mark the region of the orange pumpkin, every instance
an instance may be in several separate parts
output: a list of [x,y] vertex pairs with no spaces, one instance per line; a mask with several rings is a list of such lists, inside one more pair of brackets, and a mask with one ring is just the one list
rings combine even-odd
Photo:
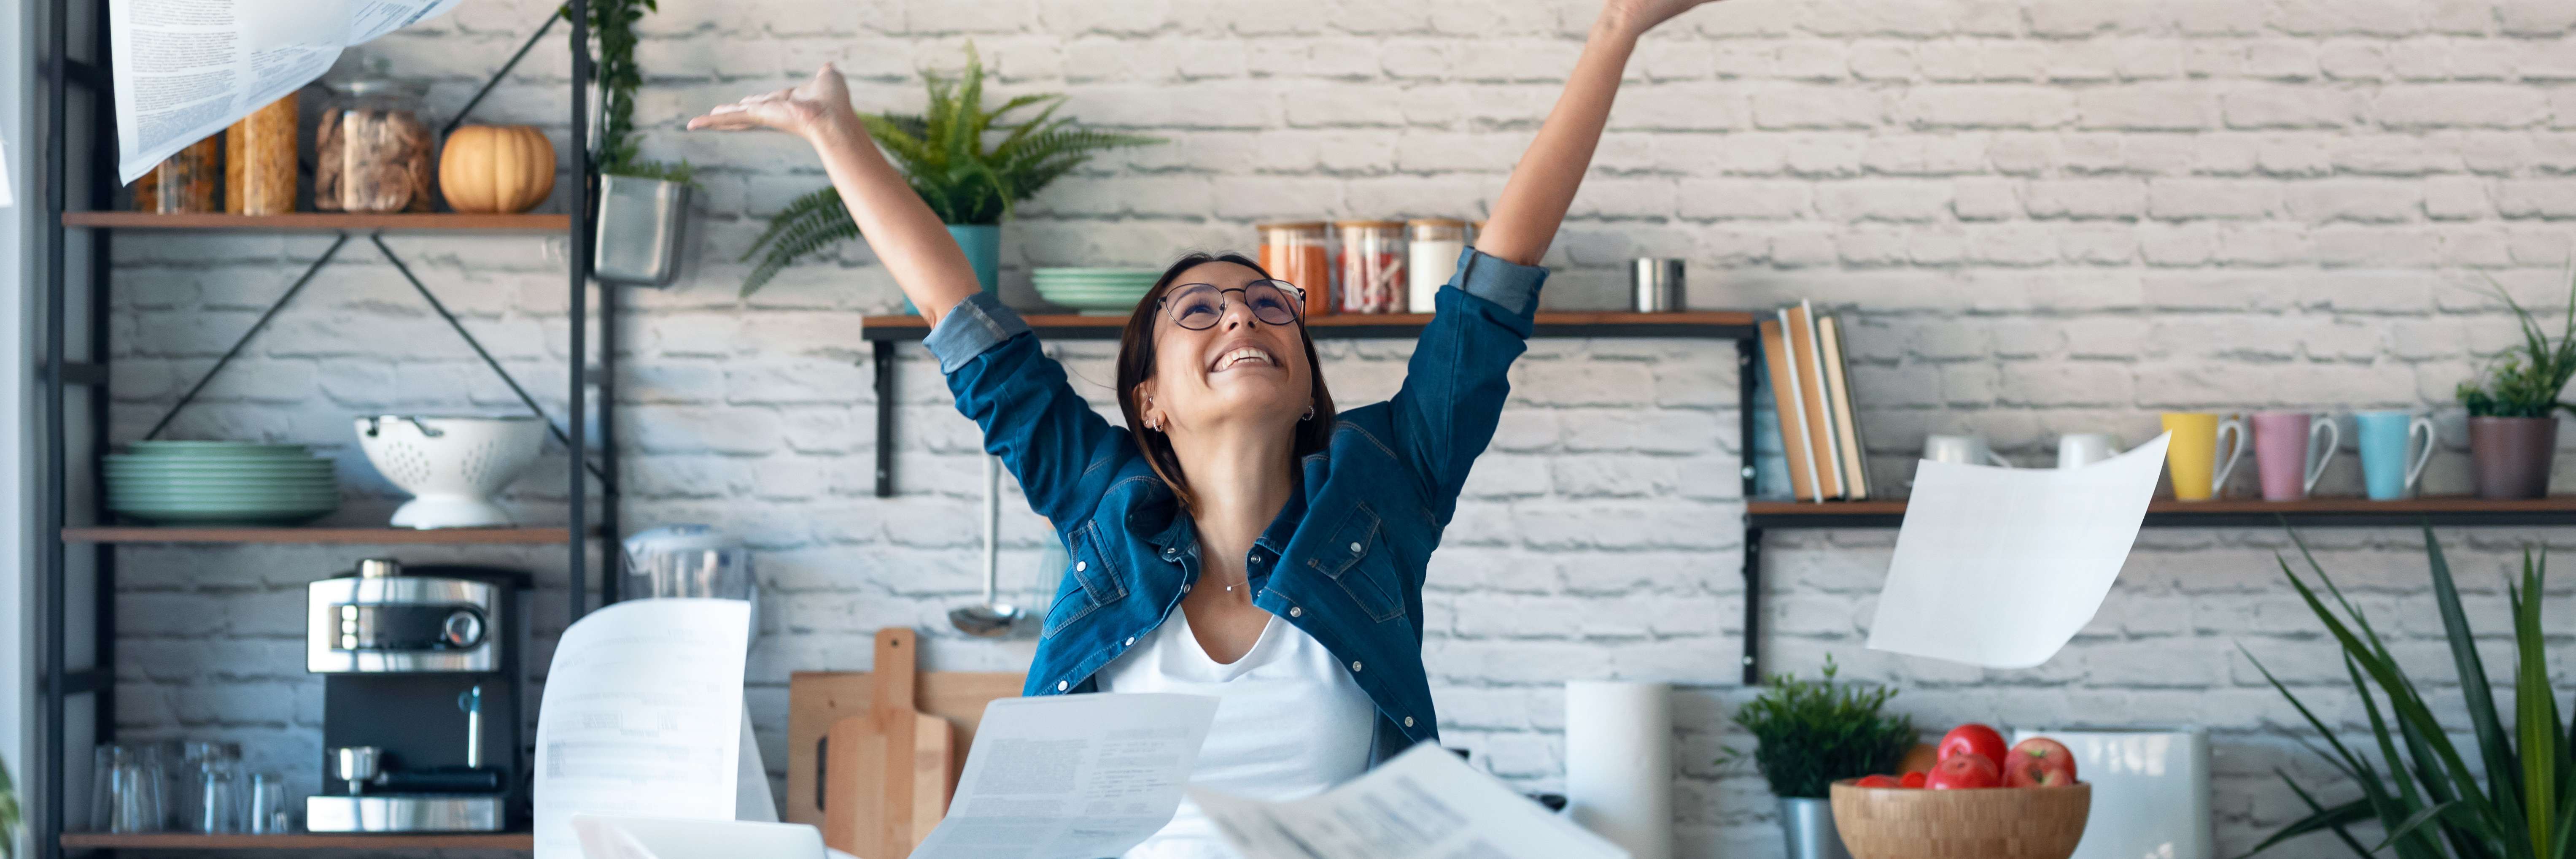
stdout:
[[556,167],[553,146],[535,127],[521,125],[499,126],[468,125],[459,128],[448,137],[440,161],[440,186],[451,208],[460,213],[515,213],[527,211],[544,201],[554,187]]

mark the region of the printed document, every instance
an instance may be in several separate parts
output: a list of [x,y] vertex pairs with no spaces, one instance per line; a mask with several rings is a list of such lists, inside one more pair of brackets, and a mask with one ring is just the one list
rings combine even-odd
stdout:
[[1215,697],[1171,694],[1088,694],[996,700],[987,706],[946,816],[911,855],[911,859],[1090,859],[1120,855],[1160,830],[1174,815],[1219,703]]
[[583,852],[570,820],[576,814],[730,821],[745,804],[739,794],[745,751],[743,685],[749,622],[748,602],[718,599],[645,599],[616,603],[584,617],[561,636],[546,680],[538,724],[534,782],[535,859],[581,859]]
[[1874,649],[2001,669],[2031,668],[2051,658],[2094,617],[2132,548],[2165,462],[2169,433],[2124,454],[2077,469],[2022,469],[1928,461],[1920,462],[1867,645]]
[[313,81],[331,68],[343,49],[447,12],[462,0],[108,0],[121,181],[130,184],[172,154]]
[[1464,763],[1447,750],[1425,742],[1361,777],[1318,796],[1283,802],[1250,800],[1198,788],[1189,794],[1246,859],[1627,859],[1628,853]]

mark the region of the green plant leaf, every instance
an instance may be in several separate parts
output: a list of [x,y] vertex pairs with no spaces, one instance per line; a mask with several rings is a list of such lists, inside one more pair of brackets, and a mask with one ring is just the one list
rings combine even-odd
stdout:
[[2399,840],[2415,834],[2418,829],[2453,807],[2456,803],[2445,803],[2424,807],[2395,826],[2389,829],[2387,835],[2379,845],[2369,849],[2374,854],[2387,849]]
[[2485,760],[2493,802],[2502,805],[2520,802],[2521,787],[2520,768],[2515,765],[2513,752],[2495,706],[2493,693],[2445,558],[2428,523],[2423,529],[2432,589],[2459,677],[2460,691]]
[[2348,832],[2348,825],[2371,819],[2371,811],[2364,802],[2357,800],[2330,808],[2323,806],[2285,772],[2275,769],[2282,782],[2312,810],[2309,816],[2293,822],[2236,859],[2246,859],[2296,837],[2319,831],[2332,831],[2359,856],[2369,859],[2373,854]]
[[2518,586],[2508,584],[2508,601],[2514,616],[2517,659],[2515,694],[2525,820],[2535,852],[2556,842],[2553,830],[2558,812],[2557,791],[2560,785],[2564,762],[2557,744],[2558,720],[2546,662],[2547,648],[2542,631],[2540,612],[2545,592],[2542,573],[2527,549],[2523,559],[2523,577]]

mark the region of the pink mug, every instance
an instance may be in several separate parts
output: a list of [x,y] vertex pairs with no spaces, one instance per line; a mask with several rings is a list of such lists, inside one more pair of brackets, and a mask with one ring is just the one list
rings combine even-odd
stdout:
[[2267,411],[2253,414],[2254,445],[2263,498],[2268,501],[2290,501],[2306,498],[2339,450],[2340,428],[2331,416],[2316,416],[2303,412]]

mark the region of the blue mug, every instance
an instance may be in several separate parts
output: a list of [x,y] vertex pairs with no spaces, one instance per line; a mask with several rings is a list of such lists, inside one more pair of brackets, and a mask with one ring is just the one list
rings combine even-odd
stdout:
[[[2435,431],[2431,419],[2407,412],[2390,410],[2361,412],[2354,415],[2358,433],[2358,448],[2369,498],[2376,500],[2394,500],[2410,497],[2435,447]],[[2420,451],[2416,449],[2416,436],[2421,433]]]

